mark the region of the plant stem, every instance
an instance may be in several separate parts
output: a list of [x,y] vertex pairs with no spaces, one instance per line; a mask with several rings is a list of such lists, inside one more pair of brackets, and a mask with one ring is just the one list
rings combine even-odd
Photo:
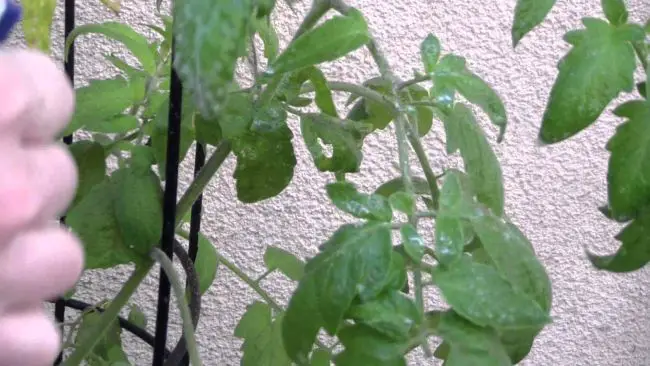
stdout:
[[191,208],[194,203],[202,193],[204,189],[221,166],[231,151],[231,145],[229,141],[224,140],[220,144],[190,185],[179,201],[177,205],[176,226],[179,226],[183,218]]
[[[270,305],[273,310],[281,312],[283,311],[282,307],[262,288],[257,281],[249,276],[243,271],[235,264],[226,258],[215,248],[215,252],[217,257],[218,262],[222,264],[232,272],[240,279],[248,285],[261,297]],[[176,229],[177,234],[186,239],[190,238],[189,237],[189,233],[182,229]]]
[[181,314],[183,329],[184,334],[188,351],[192,365],[197,366],[202,366],[202,362],[198,351],[196,338],[191,315],[185,296],[182,284],[172,262],[163,251],[158,248],[153,248],[150,254],[151,257],[160,264],[169,279],[176,297],[178,306]]
[[437,209],[440,194],[437,182],[437,176],[433,171],[429,162],[428,157],[420,140],[410,124],[407,125],[408,133],[408,138],[411,145],[424,172],[432,197],[433,206]]
[[332,8],[331,2],[328,0],[314,0],[312,6],[300,25],[293,38],[292,41],[293,42],[316,25],[319,20]]
[[[333,81],[329,81],[327,84],[329,89],[335,91],[341,91],[357,95],[362,97],[385,105],[390,108],[394,114],[397,114],[398,112],[393,103],[385,96],[369,88],[359,85],[345,82]],[[301,94],[309,93],[315,90],[313,84],[307,83],[300,91]]]
[[397,90],[401,90],[410,86],[414,84],[417,84],[421,82],[428,81],[431,79],[428,75],[421,75],[409,80],[402,82],[400,82],[397,86]]
[[[398,146],[399,163],[405,192],[411,194],[414,192],[413,184],[410,173],[408,144],[411,136],[418,141],[416,144],[421,147],[419,143],[419,136],[416,134],[407,133],[407,127],[409,124],[404,115],[398,96],[399,86],[404,85],[393,73],[389,63],[379,48],[375,40],[371,36],[371,41],[366,45],[379,69],[380,73],[385,79],[390,81],[392,86],[391,95],[395,101],[394,109],[396,113],[395,120],[395,127]],[[424,315],[424,306],[421,268],[414,268],[414,283],[416,298],[416,303],[421,314]],[[332,7],[343,14],[349,13],[350,7],[342,0],[330,0]],[[427,357],[433,357],[425,338],[421,343],[422,349]],[[416,226],[417,220],[416,216],[410,215],[409,222]],[[428,169],[431,170],[427,160],[423,160],[427,162]]]
[[280,312],[284,311],[280,305],[260,286],[258,282],[249,276],[245,273],[235,264],[223,256],[219,252],[215,250],[217,257],[218,261],[225,266],[252,289],[269,304],[273,310]]
[[65,361],[64,366],[77,366],[81,364],[84,359],[88,356],[95,346],[105,335],[109,328],[116,319],[119,313],[129,300],[138,287],[141,282],[149,272],[154,262],[150,262],[138,266],[129,278],[115,298],[110,303],[102,315],[97,325],[92,328],[90,332]]

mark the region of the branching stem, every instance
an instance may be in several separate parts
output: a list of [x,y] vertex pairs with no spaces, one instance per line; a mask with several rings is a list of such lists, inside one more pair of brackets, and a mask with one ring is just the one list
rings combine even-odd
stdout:
[[188,351],[192,365],[202,366],[202,362],[199,355],[195,333],[190,310],[186,300],[184,288],[181,282],[172,262],[163,251],[158,248],[153,248],[150,254],[151,258],[160,264],[166,275],[170,280],[171,285],[175,295],[182,319],[183,331],[187,346]]
[[113,322],[116,321],[120,311],[124,307],[138,287],[141,282],[149,272],[154,262],[150,262],[136,267],[136,268],[115,298],[110,303],[96,325],[91,329],[89,334],[78,344],[76,348],[63,364],[65,366],[75,366],[80,365],[85,358],[90,354],[97,343],[103,338]]

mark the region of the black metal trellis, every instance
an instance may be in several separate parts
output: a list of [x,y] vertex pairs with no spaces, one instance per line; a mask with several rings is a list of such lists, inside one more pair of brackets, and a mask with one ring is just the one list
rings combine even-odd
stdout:
[[[161,236],[161,247],[168,257],[173,258],[175,238],[175,230],[180,143],[182,107],[182,87],[181,82],[176,73],[172,68],[171,73],[166,165],[163,204],[163,226]],[[153,335],[122,318],[119,318],[119,325],[144,341],[148,345],[153,347],[153,366],[177,366],[164,363],[171,352],[167,349],[167,340],[170,294],[170,282],[161,268],[160,274],[155,331]],[[190,225],[189,244],[189,258],[194,262],[198,252],[198,242],[202,210],[202,195],[192,205]],[[55,300],[55,317],[61,324],[64,320],[66,307],[82,311],[93,306],[78,300],[63,298]],[[75,26],[75,0],[65,0],[64,6],[65,38],[71,33]],[[73,43],[70,48],[64,66],[70,80],[74,85],[75,63],[75,48]],[[205,151],[203,145],[197,142],[195,157],[194,176],[196,177],[205,163]],[[189,358],[186,352],[178,366],[189,366]],[[72,136],[67,136],[63,140],[66,144],[70,144],[74,141]],[[175,54],[175,42],[172,40],[172,65]],[[63,355],[59,355],[55,365],[61,364]]]

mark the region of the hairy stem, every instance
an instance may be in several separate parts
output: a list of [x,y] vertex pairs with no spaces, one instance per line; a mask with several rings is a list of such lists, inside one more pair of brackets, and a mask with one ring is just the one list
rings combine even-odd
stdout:
[[[237,276],[237,277],[248,285],[273,308],[273,310],[282,312],[283,310],[281,306],[262,288],[257,281],[249,276],[235,264],[226,258],[215,248],[215,252],[217,257],[218,262],[222,264]],[[189,239],[189,234],[186,230],[180,229],[175,230],[177,234],[186,239]]]
[[[382,76],[382,77],[391,82],[392,87],[391,96],[395,102],[394,108],[396,115],[394,120],[398,149],[399,163],[403,182],[406,193],[413,194],[414,190],[413,184],[410,173],[409,156],[409,151],[408,146],[410,137],[419,141],[419,136],[416,134],[407,133],[407,126],[409,125],[402,108],[398,97],[399,87],[404,84],[394,75],[387,59],[380,50],[374,38],[371,36],[371,41],[366,45]],[[416,303],[421,314],[424,314],[424,306],[421,268],[414,268],[414,282]],[[347,14],[351,8],[342,0],[330,0],[333,8],[343,14]],[[432,355],[425,338],[421,343],[422,349],[427,357],[431,357]],[[411,214],[408,221],[414,225],[417,225],[417,218]],[[426,164],[429,170],[431,171],[429,164]]]
[[79,343],[76,348],[72,353],[65,361],[64,366],[77,366],[81,364],[84,359],[88,356],[95,346],[105,335],[109,328],[117,318],[121,310],[126,304],[137,289],[152,267],[153,261],[145,264],[138,266],[129,278],[115,298],[110,303],[102,315],[97,325],[93,327],[88,336],[84,338],[83,342]]
[[180,225],[183,218],[189,211],[194,203],[201,194],[207,185],[223,163],[232,150],[230,142],[224,140],[219,145],[216,150],[209,159],[178,202],[177,207],[176,226]]
[[175,270],[174,266],[172,262],[163,251],[158,248],[153,248],[150,254],[151,258],[160,264],[169,279],[176,297],[182,320],[184,337],[185,337],[188,351],[192,365],[202,366],[202,362],[199,355],[195,333],[191,314],[185,297],[184,290],[178,275]]
[[421,75],[409,80],[402,82],[400,82],[397,86],[397,90],[401,90],[408,87],[409,86],[430,80],[430,76],[426,75]]
[[420,140],[410,124],[407,124],[408,138],[411,145],[423,170],[429,187],[434,208],[437,209],[440,194],[438,185],[437,184],[437,176],[433,171],[429,162],[428,157]]

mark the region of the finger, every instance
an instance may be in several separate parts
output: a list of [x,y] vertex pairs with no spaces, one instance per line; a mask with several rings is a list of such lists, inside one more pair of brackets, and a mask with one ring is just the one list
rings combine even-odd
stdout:
[[40,143],[52,141],[65,127],[69,121],[74,110],[74,92],[71,85],[64,72],[58,68],[52,60],[43,54],[33,50],[17,50],[0,53],[0,101],[1,105],[0,118],[0,133],[8,133],[29,143]]
[[78,240],[73,234],[58,226],[51,226],[38,230],[19,234],[5,247],[0,249],[0,302],[4,302],[4,306],[36,301],[43,301],[59,296],[72,288],[78,279],[83,269],[83,250]]
[[30,148],[14,147],[0,143],[0,164],[3,168],[3,174],[0,174],[0,226],[0,243],[26,227],[35,223],[42,223],[55,218],[62,214],[74,196],[77,183],[77,170],[75,162],[68,150],[61,144],[55,144],[44,146],[35,146]]
[[52,365],[60,350],[60,332],[40,306],[32,306],[7,313],[0,316],[0,366],[37,366]]
[[0,176],[0,244],[4,244],[8,239],[37,219],[40,210],[43,205],[42,195],[38,192],[29,175],[30,169],[27,168],[26,159],[26,155],[20,146],[14,146],[5,142],[0,142],[0,165],[2,169]]
[[35,192],[40,196],[40,204],[38,218],[41,222],[55,218],[63,214],[74,197],[77,185],[78,175],[77,167],[74,159],[68,149],[61,143],[39,146],[25,149],[25,162],[26,166],[29,171],[27,174]]

